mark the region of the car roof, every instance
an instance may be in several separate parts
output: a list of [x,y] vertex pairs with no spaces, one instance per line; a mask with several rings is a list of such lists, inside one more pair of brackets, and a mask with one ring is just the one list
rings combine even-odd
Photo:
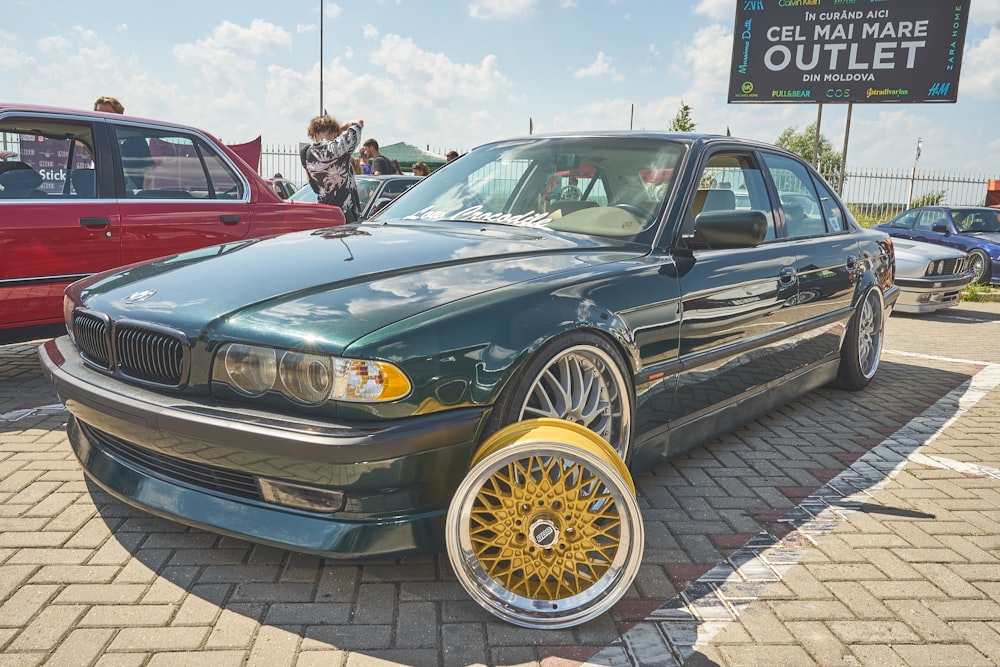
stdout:
[[112,118],[118,120],[125,120],[149,124],[165,125],[174,128],[183,129],[213,136],[201,128],[181,123],[153,119],[110,112],[101,112],[84,109],[38,105],[0,102],[0,113],[11,112],[58,116],[73,116],[79,118]]

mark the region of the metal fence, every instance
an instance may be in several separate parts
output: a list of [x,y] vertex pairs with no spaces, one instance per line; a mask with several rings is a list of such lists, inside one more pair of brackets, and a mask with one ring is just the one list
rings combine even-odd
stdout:
[[[891,216],[908,208],[910,204],[924,198],[931,197],[942,204],[957,206],[985,206],[989,181],[999,175],[992,175],[954,172],[899,170],[872,168],[845,170],[844,181],[841,191],[842,198],[849,204],[857,215],[879,218]],[[825,175],[830,183],[837,183],[838,175]]]
[[[859,217],[886,218],[908,208],[910,203],[931,195],[940,195],[940,203],[948,205],[985,205],[988,182],[991,178],[1000,178],[1000,174],[993,175],[955,172],[875,168],[846,169],[841,195]],[[306,176],[300,164],[299,145],[266,145],[262,147],[260,174],[270,178],[276,171],[300,185],[306,183]],[[825,175],[830,183],[836,184],[840,178],[839,174]]]

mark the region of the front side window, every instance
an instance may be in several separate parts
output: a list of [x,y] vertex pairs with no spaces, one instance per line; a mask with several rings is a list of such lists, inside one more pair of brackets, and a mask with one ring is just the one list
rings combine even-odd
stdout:
[[943,229],[947,229],[948,222],[947,217],[944,211],[932,209],[924,209],[921,213],[914,228],[917,231],[930,232],[934,232],[937,226],[939,232]]
[[467,154],[418,188],[405,193],[384,216],[409,220],[448,221],[503,224],[606,236],[633,238],[654,227],[672,187],[674,174],[688,146],[680,142],[614,137],[602,138],[562,138],[504,142],[480,148]]
[[93,132],[90,124],[66,121],[51,121],[34,118],[8,117],[0,121],[0,152],[8,157],[0,160],[0,199],[83,198],[97,197],[96,188]]
[[918,210],[911,210],[900,215],[890,222],[890,227],[898,229],[912,229],[919,215],[920,211]]
[[775,239],[775,228],[771,204],[762,172],[754,159],[747,153],[733,153],[726,152],[713,154],[706,163],[699,180],[699,185],[691,205],[691,215],[687,224],[697,224],[698,215],[704,212],[741,209],[757,210],[763,212],[768,222],[765,240]]
[[143,128],[119,126],[115,130],[120,153],[126,198],[165,199],[241,199],[243,194],[242,181],[216,149],[197,137],[159,132]]

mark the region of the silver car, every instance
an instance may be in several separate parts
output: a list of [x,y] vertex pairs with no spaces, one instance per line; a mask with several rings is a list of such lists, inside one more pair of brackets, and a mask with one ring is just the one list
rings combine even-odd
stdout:
[[900,288],[900,295],[894,310],[909,313],[926,313],[952,307],[958,304],[963,289],[973,281],[974,276],[967,252],[924,242],[893,238],[896,258],[895,282]]

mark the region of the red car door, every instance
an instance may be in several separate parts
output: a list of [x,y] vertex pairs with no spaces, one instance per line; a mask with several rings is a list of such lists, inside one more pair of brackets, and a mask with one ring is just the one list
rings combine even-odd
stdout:
[[0,126],[14,155],[0,163],[0,329],[58,323],[62,321],[62,291],[73,280],[121,265],[121,221],[115,199],[98,199],[98,175],[109,175],[99,168],[95,172],[95,158],[105,150],[95,138],[93,124],[85,119],[53,117],[45,114],[13,113],[0,117]]
[[122,187],[119,207],[122,218],[122,263],[127,263],[173,254],[205,246],[242,239],[248,235],[251,225],[250,212],[251,190],[248,180],[211,140],[180,129],[150,127],[124,123],[115,125],[113,133],[119,150],[118,184]]
[[120,265],[121,224],[115,201],[88,201],[71,205],[63,201],[49,201],[40,198],[27,200],[0,200],[0,210],[6,219],[0,243],[0,322],[16,327],[57,322],[62,318],[62,292],[69,283],[95,272]]

